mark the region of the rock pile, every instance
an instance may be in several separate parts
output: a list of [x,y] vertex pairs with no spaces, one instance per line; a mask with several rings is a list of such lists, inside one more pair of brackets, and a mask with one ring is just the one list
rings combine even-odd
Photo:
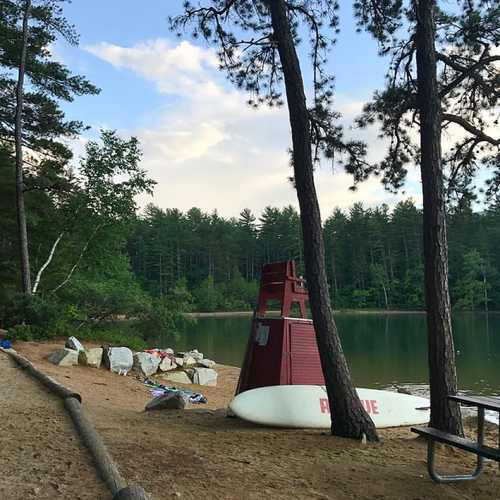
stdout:
[[54,352],[48,357],[49,361],[60,366],[72,366],[78,364],[98,369],[102,365],[112,371],[121,375],[125,375],[131,370],[139,379],[145,379],[157,374],[162,379],[174,384],[193,384],[211,386],[217,386],[217,372],[214,368],[216,364],[213,360],[207,359],[196,349],[185,352],[176,352],[171,348],[163,350],[157,349],[150,349],[143,352],[133,352],[127,347],[86,348],[75,337],[69,337],[65,343],[65,347]]
[[134,354],[134,370],[140,378],[146,378],[156,373],[160,373],[159,378],[175,384],[193,384],[213,386],[217,386],[217,373],[214,368],[215,362],[209,359],[204,358],[203,354],[196,349],[186,352],[180,352],[174,353],[173,349],[160,350],[158,349],[152,349],[145,352]]

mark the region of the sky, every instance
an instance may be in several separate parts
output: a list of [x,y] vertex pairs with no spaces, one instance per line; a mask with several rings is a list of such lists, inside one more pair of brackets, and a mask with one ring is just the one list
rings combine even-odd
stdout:
[[[59,41],[52,48],[54,57],[63,62],[74,72],[84,75],[102,90],[100,95],[80,97],[63,106],[68,117],[82,120],[91,127],[74,145],[76,155],[82,154],[86,140],[98,138],[100,128],[115,129],[124,137],[137,136],[141,143],[143,152],[142,166],[157,183],[153,196],[141,196],[138,201],[141,206],[152,203],[162,208],[177,208],[185,211],[194,206],[208,212],[215,210],[224,217],[237,217],[243,208],[249,208],[258,216],[266,206],[298,205],[295,192],[288,179],[292,174],[289,162],[290,132],[286,107],[272,110],[264,107],[254,111],[246,103],[248,96],[234,88],[218,70],[214,51],[201,40],[194,41],[187,36],[179,39],[168,30],[167,17],[182,12],[182,1],[74,0],[64,8],[66,16],[80,34],[80,46],[72,47]],[[366,140],[369,146],[369,159],[381,159],[385,144],[379,139],[375,128],[364,131],[350,129],[354,119],[375,89],[382,87],[388,62],[378,56],[376,43],[366,34],[356,33],[350,2],[344,1],[341,5],[341,32],[336,45],[330,54],[328,65],[336,78],[335,107],[341,112],[347,135]],[[375,177],[360,185],[356,192],[349,191],[352,179],[339,168],[325,162],[316,170],[315,178],[323,218],[328,217],[336,207],[345,208],[362,201],[367,207],[383,203],[393,205],[401,199],[411,197],[420,201],[420,185],[416,171],[411,171],[405,192],[398,195],[387,193]],[[311,76],[306,57],[301,57],[305,81]]]

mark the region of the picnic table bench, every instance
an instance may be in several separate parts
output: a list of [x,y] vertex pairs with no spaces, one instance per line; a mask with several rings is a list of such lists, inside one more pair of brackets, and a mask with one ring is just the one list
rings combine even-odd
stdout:
[[[462,396],[454,395],[447,398],[467,406],[474,406],[478,408],[477,439],[473,440],[454,435],[431,427],[412,427],[411,430],[416,433],[427,439],[428,450],[427,451],[427,466],[430,477],[437,482],[442,482],[463,481],[476,479],[481,473],[483,469],[483,462],[485,458],[499,462],[500,468],[500,432],[498,448],[489,447],[484,444],[484,422],[486,409],[495,411],[500,413],[500,398],[480,396]],[[478,456],[475,469],[471,474],[455,475],[440,475],[435,470],[435,442],[443,443],[473,453]]]

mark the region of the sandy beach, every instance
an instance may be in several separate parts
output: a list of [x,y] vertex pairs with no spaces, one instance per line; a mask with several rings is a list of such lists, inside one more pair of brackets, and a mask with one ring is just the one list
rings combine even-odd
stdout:
[[[186,410],[145,412],[144,407],[151,398],[146,386],[132,376],[119,376],[106,370],[79,366],[57,367],[46,360],[48,354],[60,347],[62,342],[17,342],[14,348],[43,371],[82,395],[84,407],[127,480],[141,485],[156,499],[179,498],[256,499],[260,498],[425,500],[438,499],[498,499],[500,480],[496,463],[487,462],[483,475],[476,482],[438,486],[429,479],[426,469],[426,444],[405,428],[381,430],[379,444],[364,444],[331,436],[324,431],[261,428],[227,416],[225,409],[233,395],[239,372],[239,368],[217,365],[219,382],[217,387],[188,386],[208,397],[208,404],[194,405]],[[6,376],[15,372],[4,353],[0,369],[9,391],[3,391],[2,417],[3,425],[0,486],[3,498],[111,498],[96,475],[61,403],[36,382],[20,371],[15,373],[19,383],[13,385]],[[440,471],[470,471],[475,460],[472,455],[441,446],[439,453]],[[495,445],[498,428],[489,425],[486,439]],[[63,461],[72,473],[62,473],[57,469]],[[37,448],[33,453],[20,452],[27,447]],[[56,476],[58,488],[52,486]]]

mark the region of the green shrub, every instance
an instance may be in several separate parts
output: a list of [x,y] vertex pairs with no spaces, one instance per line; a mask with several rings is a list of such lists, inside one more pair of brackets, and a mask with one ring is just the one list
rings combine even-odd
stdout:
[[127,347],[134,351],[141,351],[147,348],[148,346],[144,339],[139,336],[123,330],[117,329],[86,329],[75,334],[82,341],[89,341],[99,343],[105,343],[114,346]]

